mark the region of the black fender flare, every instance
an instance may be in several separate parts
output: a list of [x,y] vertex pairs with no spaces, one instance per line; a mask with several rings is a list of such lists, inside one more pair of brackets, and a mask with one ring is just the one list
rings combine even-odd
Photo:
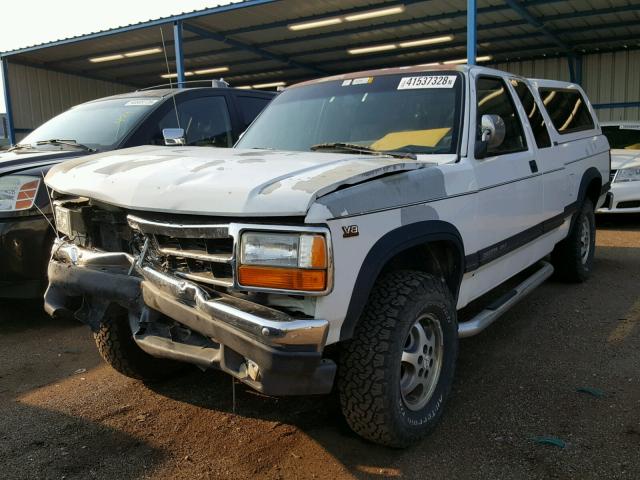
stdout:
[[572,216],[569,232],[573,227],[578,213],[581,209],[587,194],[587,189],[593,180],[599,180],[601,187],[601,194],[609,189],[610,183],[611,182],[603,183],[600,171],[594,167],[589,167],[583,174],[578,191],[577,199],[575,203],[567,207],[567,211],[571,211]]
[[458,261],[456,266],[459,274],[452,295],[457,298],[465,267],[464,245],[461,234],[453,224],[439,220],[429,220],[402,226],[387,233],[378,240],[368,252],[361,266],[353,288],[350,301],[344,321],[341,328],[340,341],[346,340],[352,337],[355,327],[366,304],[375,282],[385,266],[393,257],[410,248],[426,243],[438,241],[447,241],[454,244],[458,253]]
[[601,188],[610,186],[608,183],[604,184],[602,180],[602,176],[599,170],[594,167],[589,167],[584,173],[582,177],[578,192],[578,196],[577,200],[579,205],[580,205],[584,202],[587,192],[588,187],[595,178],[600,181]]

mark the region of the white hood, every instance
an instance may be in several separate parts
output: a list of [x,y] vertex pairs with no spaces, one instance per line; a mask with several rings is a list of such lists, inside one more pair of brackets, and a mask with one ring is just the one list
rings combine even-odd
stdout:
[[389,173],[416,169],[432,165],[431,163],[380,156],[310,152],[290,152],[248,149],[222,149],[206,147],[152,147],[146,146],[94,155],[68,161],[51,168],[45,183],[58,192],[84,196],[129,209],[192,214],[253,216],[288,215],[304,215],[315,199],[345,184],[352,184]]
[[611,149],[611,168],[617,170],[624,168],[640,167],[640,150],[620,149]]

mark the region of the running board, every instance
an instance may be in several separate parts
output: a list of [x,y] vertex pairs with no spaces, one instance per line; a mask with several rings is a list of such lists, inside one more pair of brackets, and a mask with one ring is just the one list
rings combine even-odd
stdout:
[[481,332],[494,322],[511,308],[518,302],[546,280],[553,274],[554,270],[553,266],[547,262],[541,262],[541,267],[533,274],[513,289],[492,303],[470,320],[459,324],[458,327],[458,336],[462,338],[473,336]]

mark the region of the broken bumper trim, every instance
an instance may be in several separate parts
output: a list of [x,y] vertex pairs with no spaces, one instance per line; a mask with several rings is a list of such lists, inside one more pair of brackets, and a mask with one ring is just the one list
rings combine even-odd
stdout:
[[[155,356],[187,361],[205,368],[217,368],[231,374],[261,392],[276,395],[327,393],[331,390],[336,368],[335,363],[321,358],[328,331],[328,321],[315,319],[295,319],[279,311],[242,299],[204,289],[194,283],[159,272],[147,266],[138,266],[131,255],[96,252],[67,243],[56,241],[52,260],[49,266],[50,285],[45,296],[45,309],[52,315],[64,308],[66,297],[86,295],[117,303],[139,315],[147,309],[161,313],[218,344],[217,348],[198,348],[164,337],[135,332],[134,338],[142,349]],[[258,365],[260,375],[249,375],[247,365]],[[139,276],[127,275],[132,264]],[[241,362],[228,360],[241,358]]]

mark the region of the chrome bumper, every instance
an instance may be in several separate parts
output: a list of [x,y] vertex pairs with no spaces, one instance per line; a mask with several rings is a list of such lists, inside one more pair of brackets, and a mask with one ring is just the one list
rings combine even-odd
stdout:
[[[318,352],[323,350],[328,332],[329,322],[319,319],[297,319],[277,310],[236,297],[204,289],[192,282],[165,274],[150,267],[138,264],[133,256],[125,253],[101,252],[80,247],[65,241],[55,240],[50,265],[50,290],[63,289],[74,295],[87,293],[110,298],[130,309],[134,304],[147,306],[162,313],[208,337],[216,338],[214,334],[221,328],[237,330],[240,334],[251,336],[263,344],[275,347],[306,347]],[[44,304],[48,313],[54,315],[56,308],[55,301]]]

